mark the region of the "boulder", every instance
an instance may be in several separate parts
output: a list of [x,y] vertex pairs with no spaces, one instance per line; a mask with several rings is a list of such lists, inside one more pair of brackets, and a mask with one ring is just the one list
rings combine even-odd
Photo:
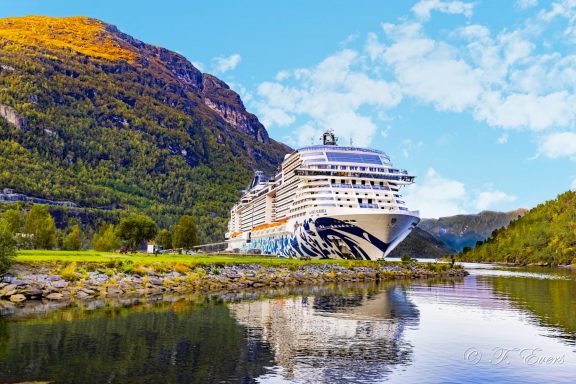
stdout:
[[63,296],[61,293],[54,292],[47,295],[46,298],[50,300],[62,300]]
[[68,287],[68,282],[67,282],[63,280],[56,280],[58,281],[54,281],[50,284],[55,288],[60,289]]
[[1,290],[0,291],[0,297],[8,297],[14,295],[16,292],[16,285],[12,284],[10,284],[6,286]]
[[160,278],[154,277],[150,277],[148,281],[150,284],[157,285],[161,285],[163,284],[163,280]]
[[20,294],[15,294],[11,296],[10,297],[10,301],[14,303],[18,303],[22,302],[26,300],[26,298],[24,295]]
[[44,294],[42,288],[36,285],[32,285],[34,286],[29,286],[28,288],[24,289],[19,292],[29,298],[40,297]]
[[79,299],[85,299],[90,297],[92,296],[88,293],[84,291],[81,290],[76,293],[75,297]]

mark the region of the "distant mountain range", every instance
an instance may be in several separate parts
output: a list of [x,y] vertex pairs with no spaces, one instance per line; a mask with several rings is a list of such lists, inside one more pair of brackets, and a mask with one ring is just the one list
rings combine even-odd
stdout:
[[142,211],[152,216],[163,226],[170,225],[180,214],[193,213],[199,221],[200,241],[222,241],[228,219],[229,209],[249,182],[255,168],[272,174],[290,148],[269,138],[267,131],[254,114],[247,112],[238,94],[220,79],[200,71],[181,55],[163,48],[144,43],[101,21],[84,17],[58,18],[35,17],[0,19],[0,188],[10,188],[19,193],[43,199],[68,201],[86,208],[112,210],[118,208]]
[[423,219],[415,230],[392,252],[391,257],[399,257],[404,254],[413,257],[428,257],[433,258],[444,257],[462,251],[465,247],[474,248],[478,242],[482,242],[489,238],[494,231],[507,226],[512,220],[516,220],[527,212],[524,208],[509,212],[502,212],[484,211],[477,214],[459,215],[434,219]]

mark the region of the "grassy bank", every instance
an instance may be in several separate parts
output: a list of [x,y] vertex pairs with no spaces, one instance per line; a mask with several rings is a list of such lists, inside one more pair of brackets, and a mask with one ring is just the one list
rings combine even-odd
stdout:
[[458,266],[452,268],[446,263],[432,263],[341,260],[313,260],[307,261],[260,256],[218,255],[155,255],[135,254],[125,255],[88,251],[75,252],[57,251],[20,251],[8,275],[0,277],[0,312],[17,309],[23,302],[32,301],[39,303],[59,301],[84,301],[100,298],[179,294],[197,291],[203,292],[216,290],[233,291],[246,288],[277,287],[338,282],[403,279],[417,278],[462,277],[468,273]]
[[[34,250],[20,250],[14,262],[32,265],[66,265],[73,262],[80,264],[101,264],[113,267],[127,264],[142,265],[150,267],[159,266],[169,267],[170,265],[181,264],[191,268],[200,267],[217,267],[248,264],[258,264],[264,267],[288,268],[292,269],[306,265],[336,265],[348,268],[359,267],[371,267],[377,265],[403,265],[398,262],[355,260],[325,259],[319,260],[304,260],[281,258],[266,256],[218,255],[199,254],[195,255],[175,255],[161,254],[157,256],[140,253],[132,254],[122,254],[109,252],[87,251],[56,251]],[[434,271],[447,270],[447,264],[421,263],[428,269]]]

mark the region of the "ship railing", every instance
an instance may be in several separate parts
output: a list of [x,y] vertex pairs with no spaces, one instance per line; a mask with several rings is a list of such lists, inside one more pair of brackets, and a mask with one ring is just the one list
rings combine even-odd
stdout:
[[355,184],[357,185],[349,184],[342,184],[334,183],[336,184],[331,184],[329,185],[333,188],[349,188],[364,189],[385,190],[390,190],[390,188],[385,186],[373,185],[367,185]]

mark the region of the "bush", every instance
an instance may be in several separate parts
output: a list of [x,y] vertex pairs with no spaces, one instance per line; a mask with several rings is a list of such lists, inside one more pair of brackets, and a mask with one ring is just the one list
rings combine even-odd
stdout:
[[0,220],[0,274],[6,272],[12,263],[13,259],[16,255],[16,241],[13,234],[8,225],[4,220]]
[[60,275],[64,280],[73,281],[77,280],[78,276],[76,272],[76,262],[72,262],[66,266],[61,272]]

